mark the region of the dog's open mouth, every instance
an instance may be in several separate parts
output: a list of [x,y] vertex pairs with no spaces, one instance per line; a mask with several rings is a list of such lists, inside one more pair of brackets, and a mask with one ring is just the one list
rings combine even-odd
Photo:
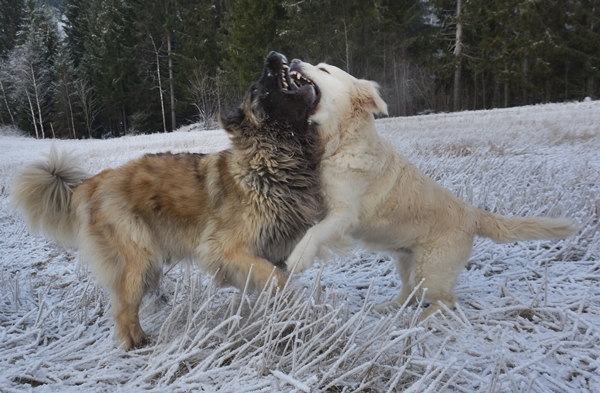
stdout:
[[298,61],[294,61],[290,67],[285,56],[274,51],[267,56],[263,77],[269,80],[276,83],[281,92],[305,103],[311,112],[315,110],[320,100],[320,92],[316,84],[302,74],[298,65]]
[[297,70],[291,70],[288,64],[283,60],[281,67],[280,76],[281,88],[286,92],[303,96],[308,103],[311,109],[314,109],[318,104],[320,97],[320,93],[318,87],[309,79],[303,75]]

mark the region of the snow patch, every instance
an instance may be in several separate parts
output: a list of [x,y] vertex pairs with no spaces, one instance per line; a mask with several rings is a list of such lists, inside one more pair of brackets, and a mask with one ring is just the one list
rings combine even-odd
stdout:
[[51,145],[81,153],[86,171],[96,173],[145,154],[163,151],[209,153],[227,148],[229,141],[224,130],[202,131],[193,124],[174,133],[133,136],[106,140],[36,140],[5,132],[0,135],[0,391],[174,391],[281,392],[304,391],[528,391],[537,392],[600,391],[600,199],[600,101],[583,102],[377,120],[378,131],[430,176],[457,195],[480,208],[508,215],[566,216],[572,218],[581,231],[567,240],[498,244],[479,238],[456,288],[458,307],[444,315],[416,324],[421,308],[411,307],[380,316],[371,306],[397,296],[401,284],[393,262],[386,255],[357,249],[292,278],[293,285],[283,295],[248,294],[229,288],[215,288],[210,276],[183,262],[166,274],[159,289],[145,297],[140,313],[142,326],[154,339],[149,346],[126,353],[114,339],[108,296],[79,264],[77,253],[30,234],[23,221],[8,205],[10,185],[20,167],[48,152]]

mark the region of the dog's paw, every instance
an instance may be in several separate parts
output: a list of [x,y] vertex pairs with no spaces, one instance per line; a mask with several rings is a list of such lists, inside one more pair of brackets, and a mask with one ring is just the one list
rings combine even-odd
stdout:
[[391,311],[395,310],[400,306],[397,302],[393,301],[388,301],[390,302],[385,302],[374,306],[372,309],[378,313],[383,314],[389,313]]
[[294,274],[298,274],[306,270],[312,266],[312,263],[307,261],[306,259],[301,256],[297,257],[292,256],[287,260],[286,265],[288,272],[293,272]]
[[128,351],[141,348],[146,346],[152,342],[152,338],[144,333],[143,331],[139,331],[131,334],[128,336],[120,336],[119,338],[123,345],[125,350]]

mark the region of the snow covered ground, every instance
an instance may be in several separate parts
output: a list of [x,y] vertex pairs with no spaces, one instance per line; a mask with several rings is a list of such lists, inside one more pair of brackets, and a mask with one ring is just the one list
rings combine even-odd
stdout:
[[229,146],[224,131],[201,131],[188,128],[175,133],[86,141],[42,141],[0,134],[0,392],[43,391],[113,391],[334,392],[366,391],[413,392],[574,392],[600,392],[600,101],[377,120],[378,130],[435,180],[476,206],[507,215],[566,216],[572,218],[581,231],[567,240],[526,242],[499,245],[485,239],[478,239],[467,267],[461,274],[456,291],[459,306],[453,313],[416,324],[421,308],[413,307],[383,316],[372,311],[373,304],[392,298],[399,292],[400,282],[393,263],[385,255],[356,250],[292,278],[296,289],[291,305],[268,295],[244,294],[231,288],[215,289],[209,276],[183,262],[166,273],[159,289],[146,297],[141,310],[142,327],[154,337],[151,345],[127,353],[115,342],[107,295],[90,277],[85,266],[79,265],[77,253],[30,234],[21,218],[7,205],[11,182],[20,166],[39,158],[53,144],[82,154],[87,171],[95,173],[150,152],[171,151],[213,152]]

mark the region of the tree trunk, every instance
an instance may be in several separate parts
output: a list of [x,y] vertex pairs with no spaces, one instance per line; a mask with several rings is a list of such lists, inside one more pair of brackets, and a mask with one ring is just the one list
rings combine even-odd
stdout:
[[477,93],[478,95],[477,88],[477,74],[475,71],[473,74],[473,110],[477,110]]
[[491,108],[495,108],[500,107],[500,100],[499,81],[497,80],[492,75],[493,91],[493,95],[492,99]]
[[[123,128],[123,133],[124,135],[127,131],[128,129],[127,114],[125,106],[120,109],[122,110]],[[118,137],[121,136],[120,133],[116,136]],[[117,126],[117,130],[118,132],[118,128]]]
[[13,126],[16,126],[14,118],[8,102],[7,100],[6,93],[3,86],[1,79],[0,81],[0,88],[2,91],[4,101],[8,112],[12,122]]
[[89,103],[87,98],[86,89],[86,85],[82,82],[81,86],[77,86],[82,90],[78,90],[79,97],[81,101],[82,109],[83,110],[86,124],[86,129],[88,133],[88,136],[91,140],[91,123],[90,116],[91,116],[90,112]]
[[[595,98],[594,90],[595,84],[595,79],[593,75],[589,75],[587,85],[588,93],[587,95],[591,98]],[[594,0],[592,4],[592,9],[590,13],[590,15],[595,15],[596,11],[596,1]],[[595,25],[594,24],[595,18],[591,17],[590,20],[590,31],[593,32],[594,30]]]
[[393,54],[393,64],[394,82],[396,97],[396,115],[400,115],[400,95],[398,77],[397,72],[396,53],[394,49]]
[[[38,89],[37,83],[33,67],[33,64],[30,64],[30,69],[32,74],[32,78],[35,95],[36,103],[36,105],[38,109],[38,115],[41,133],[42,135],[42,139],[45,139],[45,134],[43,124],[41,107]],[[37,129],[36,132],[37,134]]]
[[73,111],[70,96],[68,96],[68,104],[71,120],[71,124],[73,132],[73,138],[76,139],[76,132],[75,128]]
[[409,112],[409,95],[407,87],[408,75],[408,66],[405,53],[403,53],[402,66],[403,68],[401,85],[402,85],[403,116],[408,116]]
[[460,96],[461,81],[462,57],[462,49],[463,25],[460,19],[461,12],[462,0],[457,0],[457,11],[456,15],[457,21],[456,38],[456,42],[454,54],[456,58],[457,63],[455,71],[454,80],[454,111],[461,111]]
[[522,105],[527,105],[528,103],[528,75],[529,67],[528,48],[524,48],[524,53],[522,69]]
[[387,76],[386,72],[387,68],[387,58],[386,53],[387,55],[386,38],[384,34],[383,41],[383,64],[382,62],[383,68],[383,74],[382,81],[385,83],[387,83]]
[[564,80],[565,88],[565,94],[564,101],[567,101],[568,99],[568,80],[569,66],[569,62],[566,62],[565,69],[565,82]]
[[88,133],[88,136],[91,140],[92,136],[91,132],[92,130],[92,124],[95,117],[94,113],[94,107],[95,103],[94,101],[93,92],[89,89],[85,80],[80,79],[76,81],[76,95],[80,102],[81,107],[85,120],[86,125],[86,129]]
[[486,84],[485,75],[485,71],[483,71],[482,74],[482,109],[486,109]]
[[345,52],[346,58],[346,72],[349,73],[350,73],[349,53],[349,45],[347,31],[347,26],[345,16],[343,19],[344,28],[345,48],[346,54]]
[[39,134],[37,124],[37,122],[35,118],[35,113],[33,104],[30,97],[29,92],[28,93],[26,89],[25,91],[26,95],[28,99],[29,106],[32,118],[32,122],[34,126],[36,137],[36,139],[39,139]]
[[71,129],[72,131],[73,139],[76,139],[76,135],[74,122],[74,118],[72,105],[71,98],[72,94],[70,92],[68,82],[64,83],[65,88],[63,92],[66,97],[68,109],[69,111],[67,115],[67,123],[69,123],[69,119],[71,124],[67,124],[67,128],[69,129],[69,135],[71,135]]
[[175,93],[173,75],[172,46],[170,33],[167,33],[168,57],[169,78],[170,90],[170,95],[171,117],[171,129],[173,132],[176,128],[176,123],[175,100]]
[[156,64],[157,68],[156,69],[158,84],[159,94],[161,107],[161,111],[163,127],[163,132],[166,133],[167,131],[166,120],[166,116],[164,102],[161,73],[160,70],[160,58],[158,49],[152,36],[153,35],[149,33],[150,38],[153,46],[156,59]]

